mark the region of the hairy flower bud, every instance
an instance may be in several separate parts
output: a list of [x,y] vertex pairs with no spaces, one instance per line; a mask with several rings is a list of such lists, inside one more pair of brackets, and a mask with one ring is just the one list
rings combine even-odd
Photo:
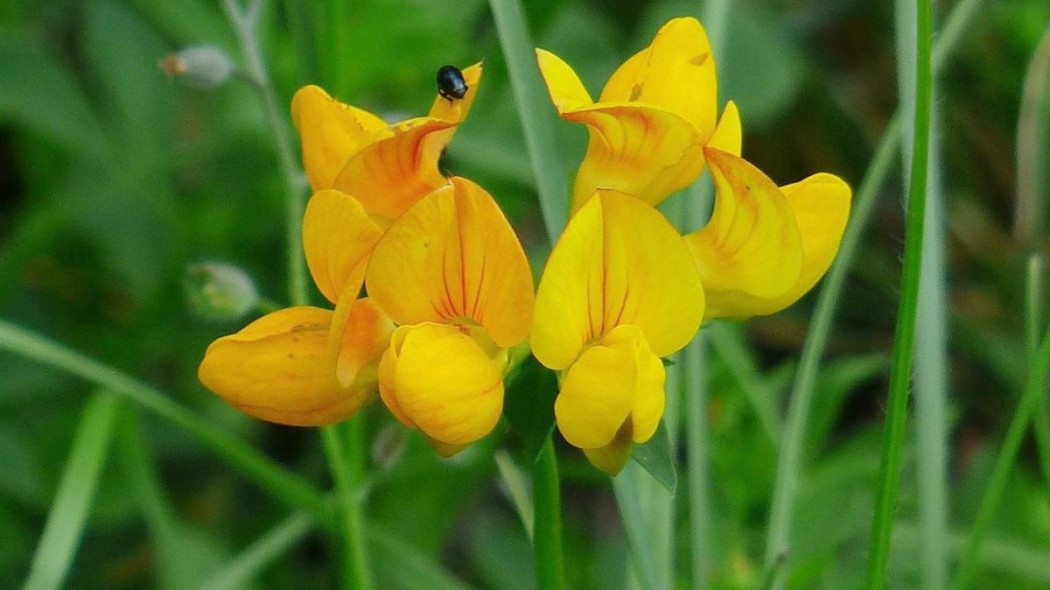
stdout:
[[196,314],[206,319],[215,320],[235,320],[243,317],[253,310],[259,302],[259,296],[253,281],[244,270],[230,264],[218,262],[205,262],[188,266],[184,284],[189,305]]
[[217,47],[208,45],[188,47],[163,57],[158,64],[161,70],[168,76],[172,78],[178,77],[180,81],[188,86],[204,90],[213,89],[223,84],[234,72],[235,67],[231,59],[225,51]]

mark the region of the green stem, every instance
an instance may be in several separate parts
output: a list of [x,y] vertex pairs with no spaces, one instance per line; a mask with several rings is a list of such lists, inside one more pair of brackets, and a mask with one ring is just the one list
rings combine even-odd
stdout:
[[987,535],[1007,485],[1010,473],[1016,461],[1032,413],[1038,405],[1041,397],[1045,395],[1046,381],[1050,368],[1050,328],[1044,332],[1043,341],[1036,352],[1034,361],[1029,368],[1025,386],[1017,409],[1008,427],[1002,448],[996,460],[990,481],[981,502],[969,541],[960,561],[952,586],[956,590],[964,590],[970,586],[978,571],[981,546]]
[[503,53],[506,60],[513,92],[537,186],[540,207],[549,239],[552,244],[557,241],[568,218],[567,168],[555,131],[553,110],[539,70],[520,0],[490,0],[490,6]]
[[326,510],[321,495],[307,482],[277,465],[249,445],[176,403],[157,390],[119,371],[75,351],[4,320],[0,320],[0,349],[78,376],[125,397],[186,431],[249,478],[255,481],[278,500],[293,508],[307,510],[323,520]]
[[533,469],[533,491],[534,515],[533,536],[537,585],[540,590],[561,590],[565,588],[562,551],[560,490],[557,460],[553,443],[553,435],[549,435],[544,444]]
[[242,12],[234,0],[224,0],[223,5],[228,18],[236,33],[246,65],[246,72],[257,90],[276,144],[279,166],[285,183],[286,205],[287,261],[289,271],[289,298],[293,305],[305,305],[309,299],[305,261],[301,251],[302,238],[303,198],[305,182],[296,165],[296,157],[286,118],[282,116],[262,54],[257,33],[258,15],[262,0],[254,0],[248,13]]
[[38,545],[33,558],[31,570],[22,590],[49,590],[63,587],[74,561],[76,550],[86,523],[101,472],[106,460],[114,424],[120,405],[118,398],[103,393],[92,396],[88,402],[76,431],[70,453]]
[[[818,372],[846,280],[873,212],[875,201],[894,164],[901,135],[899,113],[888,123],[867,171],[858,189],[850,219],[837,256],[823,283],[801,355],[799,370],[794,383],[784,429],[784,439],[780,449],[766,546],[765,567],[778,572],[774,589],[783,588],[791,531],[791,519],[794,513],[799,477],[803,471],[805,434],[808,428]],[[975,16],[982,0],[962,0],[953,9],[939,33],[933,56],[933,69],[938,72],[947,62],[969,24]]]
[[[359,590],[367,590],[373,587],[364,544],[364,534],[358,499],[355,494],[355,489],[359,482],[359,466],[355,469],[356,460],[351,459],[344,445],[339,425],[332,425],[321,428],[324,450],[330,466],[335,485],[339,506],[341,532],[345,547],[340,552],[340,557],[344,587]],[[359,415],[351,419],[351,426],[357,431],[362,417]],[[354,440],[353,448],[359,447],[359,440]]]
[[[1026,365],[1030,367],[1035,363],[1039,340],[1039,331],[1043,323],[1043,291],[1042,276],[1043,270],[1042,257],[1038,254],[1032,254],[1029,259],[1027,269],[1026,292]],[[1040,465],[1048,491],[1050,491],[1050,395],[1044,390],[1035,410],[1033,422]]]
[[912,158],[906,225],[904,260],[892,362],[890,374],[887,424],[884,432],[882,458],[867,570],[867,587],[871,590],[881,590],[885,587],[891,534],[899,489],[913,354],[915,324],[921,269],[929,151],[930,99],[932,81],[931,62],[931,3],[927,0],[919,0],[916,4],[916,19],[917,37],[915,61],[916,88]]
[[702,590],[708,588],[711,573],[710,514],[708,507],[708,484],[707,399],[704,375],[704,338],[698,334],[686,347],[682,356],[686,396],[686,446],[689,514],[691,551],[690,558],[692,588]]
[[295,513],[254,542],[250,546],[199,585],[201,590],[233,590],[251,586],[253,578],[262,570],[273,563],[309,534],[314,524],[309,515],[305,513]]

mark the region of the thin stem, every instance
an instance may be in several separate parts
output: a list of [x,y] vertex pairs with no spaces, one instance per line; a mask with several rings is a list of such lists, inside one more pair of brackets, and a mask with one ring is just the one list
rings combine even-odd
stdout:
[[689,468],[687,472],[691,552],[690,550],[690,564],[693,588],[700,590],[708,588],[711,573],[710,512],[708,508],[707,413],[706,383],[704,377],[704,337],[697,335],[685,349],[682,356],[686,397],[686,455]]
[[[791,535],[791,520],[796,502],[799,477],[804,467],[804,444],[814,398],[816,379],[846,280],[873,212],[875,201],[894,164],[901,135],[899,113],[887,124],[867,171],[858,189],[852,210],[852,214],[837,256],[823,283],[817,302],[813,318],[802,349],[799,369],[792,389],[784,430],[784,439],[780,450],[766,546],[765,568],[778,572],[773,589],[783,589]],[[939,34],[933,57],[935,72],[944,67],[983,0],[963,0],[953,8]]]
[[557,460],[551,434],[545,442],[533,469],[533,489],[534,515],[533,536],[537,585],[540,590],[561,590],[565,588],[562,547],[560,487]]
[[[341,532],[345,547],[339,552],[342,566],[342,576],[344,587],[360,590],[367,590],[373,587],[363,541],[364,537],[358,501],[354,493],[356,485],[354,469],[343,442],[339,424],[321,428],[324,449],[334,479],[338,502]],[[355,424],[362,419],[358,416],[352,419]]]
[[237,556],[200,584],[200,590],[232,590],[250,586],[253,579],[261,570],[274,562],[309,534],[314,524],[309,515],[302,513],[295,513],[258,539]]
[[119,371],[57,343],[0,319],[0,349],[78,376],[129,399],[186,431],[249,478],[255,481],[278,500],[293,508],[307,510],[323,521],[326,511],[322,497],[309,483],[274,463],[249,445],[176,403],[163,393]]
[[1045,96],[1050,77],[1050,28],[1045,33],[1030,62],[1025,75],[1017,131],[1017,188],[1014,224],[1014,235],[1021,241],[1030,246],[1035,244],[1043,232],[1047,206],[1045,185],[1046,181]]
[[[1038,346],[1039,332],[1043,324],[1043,299],[1044,293],[1042,281],[1043,266],[1040,254],[1034,254],[1029,257],[1027,268],[1026,293],[1026,363],[1029,368],[1035,363]],[[1040,466],[1046,484],[1050,492],[1050,398],[1044,390],[1033,415],[1033,423]]]
[[871,590],[882,590],[885,586],[891,534],[900,480],[913,352],[915,324],[921,271],[928,165],[932,74],[931,69],[931,5],[929,0],[919,0],[916,4],[916,18],[917,38],[915,59],[916,91],[912,156],[901,289],[890,377],[887,424],[884,432],[882,458],[867,570],[867,587]]
[[246,72],[253,82],[265,112],[275,140],[280,169],[285,183],[286,205],[287,262],[289,270],[289,298],[293,305],[305,305],[309,299],[305,261],[301,252],[302,236],[303,199],[305,184],[296,164],[296,158],[286,119],[282,115],[277,102],[274,89],[264,62],[257,34],[257,20],[244,15],[234,0],[224,0],[224,6],[227,16],[237,35],[246,65]]
[[969,541],[960,561],[952,586],[956,590],[964,590],[970,586],[978,571],[980,551],[1001,501],[1008,482],[1009,475],[1015,463],[1032,413],[1045,393],[1047,376],[1050,371],[1050,328],[1044,334],[1041,344],[1035,354],[1035,361],[1029,368],[1025,385],[1018,407],[1009,425],[989,483],[981,502]]

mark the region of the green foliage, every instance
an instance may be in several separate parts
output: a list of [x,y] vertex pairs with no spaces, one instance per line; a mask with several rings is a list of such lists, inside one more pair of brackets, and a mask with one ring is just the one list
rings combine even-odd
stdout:
[[[239,321],[206,322],[187,308],[181,285],[188,266],[207,259],[243,267],[264,299],[286,304],[284,189],[265,116],[250,87],[237,78],[208,93],[183,87],[156,67],[162,56],[190,45],[214,44],[244,64],[219,2],[108,0],[37,2],[11,0],[0,3],[0,316],[8,327],[42,333],[65,348],[34,348],[28,340],[4,340],[0,378],[0,580],[25,581],[39,551],[59,558],[80,545],[66,572],[69,587],[331,587],[338,578],[327,505],[317,498],[331,486],[317,432],[253,422],[225,406],[196,383],[196,367],[209,341],[240,327]],[[999,508],[988,525],[971,588],[1033,590],[1050,584],[1050,503],[1031,438],[1010,439],[1018,460],[1006,475],[994,469],[1027,372],[1022,267],[1028,250],[1045,250],[1045,238],[1023,243],[1012,236],[1015,130],[1025,66],[1050,22],[1045,0],[984,3],[941,71],[939,91],[949,298],[950,523],[945,545],[950,565],[963,557],[989,481],[996,475]],[[549,248],[536,190],[564,194],[588,140],[583,128],[556,120],[544,94],[531,106],[552,122],[543,155],[566,173],[558,186],[537,184],[497,26],[486,2],[309,2],[282,0],[265,2],[259,32],[282,110],[299,85],[336,79],[340,98],[385,115],[426,112],[439,65],[486,62],[482,93],[443,161],[446,170],[475,178],[500,200],[538,270]],[[745,122],[745,153],[782,185],[818,170],[834,171],[857,188],[896,102],[892,13],[885,3],[733,2],[720,61],[720,97],[738,102]],[[399,589],[534,588],[533,553],[524,519],[530,468],[553,423],[554,376],[529,358],[507,385],[504,428],[451,460],[439,460],[417,434],[406,434],[398,452],[377,451],[359,488],[377,587]],[[816,379],[783,573],[789,588],[859,588],[872,513],[901,248],[900,185],[885,185],[849,272]],[[776,471],[799,352],[813,316],[815,294],[777,316],[711,327],[705,360],[708,480],[710,588],[755,588],[768,578],[763,558]],[[686,478],[676,481],[685,451],[682,404],[650,444],[639,446],[615,486],[555,436],[562,482],[566,577],[571,588],[692,588]],[[521,31],[572,63],[593,95],[621,62],[644,45],[666,17],[699,12],[697,2],[604,3],[548,0],[526,3]],[[909,431],[888,572],[899,588],[921,585],[917,448]],[[660,502],[672,506],[671,570],[664,572],[651,518]],[[123,385],[122,411],[107,409],[89,379]],[[400,425],[378,408],[364,416],[367,441]],[[60,371],[26,359],[82,351]],[[635,502],[621,514],[615,496]]]

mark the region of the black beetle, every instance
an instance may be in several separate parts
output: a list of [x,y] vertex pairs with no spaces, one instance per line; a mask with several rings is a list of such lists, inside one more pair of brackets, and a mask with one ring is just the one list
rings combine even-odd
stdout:
[[468,90],[468,87],[460,70],[454,66],[450,65],[444,65],[438,71],[436,77],[439,95],[450,101],[463,98]]

